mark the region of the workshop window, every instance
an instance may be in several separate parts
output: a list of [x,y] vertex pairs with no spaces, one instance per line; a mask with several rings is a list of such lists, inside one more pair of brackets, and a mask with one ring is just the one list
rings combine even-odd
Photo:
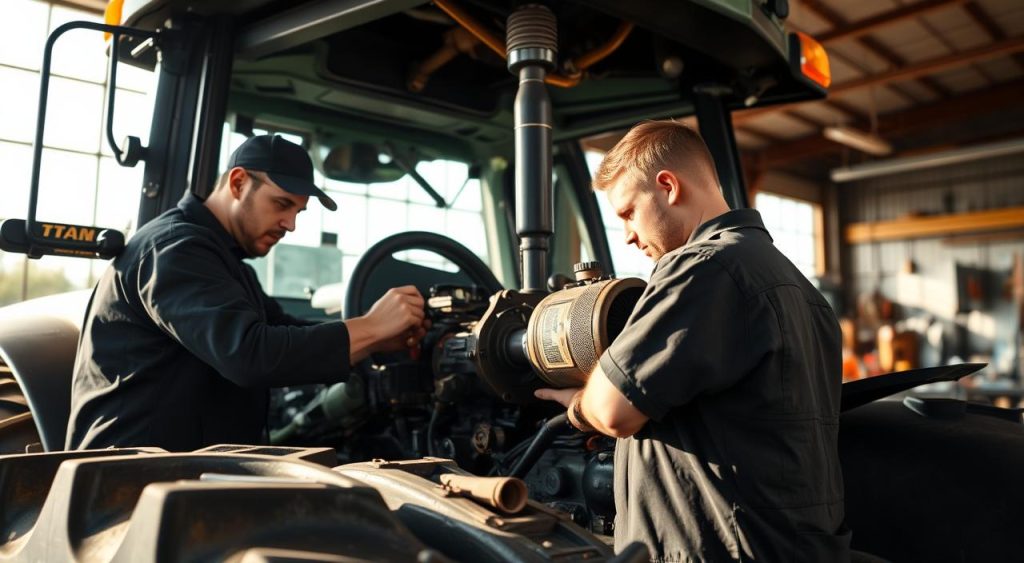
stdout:
[[819,276],[824,273],[822,214],[821,206],[814,203],[769,193],[757,193],[754,206],[760,213],[767,229],[774,241],[775,246],[795,264],[807,278]]
[[[105,138],[107,45],[101,33],[88,30],[75,30],[65,33],[54,46],[41,165],[37,219],[113,228],[130,235],[137,218],[143,167],[123,168],[116,163]],[[0,167],[5,173],[4,197],[0,199],[0,219],[27,217],[27,213],[43,51],[48,34],[66,22],[78,20],[102,22],[102,15],[35,0],[5,0],[4,7],[10,17],[0,19],[0,91],[4,92],[0,110]],[[108,265],[107,261],[51,256],[29,261],[24,254],[0,252],[0,305],[66,291],[91,287]],[[128,134],[148,140],[155,82],[153,72],[119,64],[113,138],[122,139]]]

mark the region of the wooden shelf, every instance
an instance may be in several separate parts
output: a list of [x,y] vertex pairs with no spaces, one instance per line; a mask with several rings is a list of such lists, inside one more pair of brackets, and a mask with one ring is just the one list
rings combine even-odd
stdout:
[[946,215],[929,216],[887,221],[854,223],[847,226],[845,241],[852,244],[879,241],[948,236],[957,234],[972,233],[1020,228],[1024,228],[1024,206],[992,210]]

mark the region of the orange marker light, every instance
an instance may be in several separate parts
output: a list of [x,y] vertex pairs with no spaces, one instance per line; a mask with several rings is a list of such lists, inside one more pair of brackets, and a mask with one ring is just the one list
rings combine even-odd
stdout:
[[801,72],[811,80],[827,89],[831,83],[831,75],[827,52],[823,46],[810,36],[800,32],[797,32],[800,42],[801,48]]
[[[116,26],[121,24],[123,1],[125,0],[110,0],[107,5],[104,12],[104,23],[108,25],[112,25]],[[111,39],[112,34],[108,32],[104,32],[104,41]]]

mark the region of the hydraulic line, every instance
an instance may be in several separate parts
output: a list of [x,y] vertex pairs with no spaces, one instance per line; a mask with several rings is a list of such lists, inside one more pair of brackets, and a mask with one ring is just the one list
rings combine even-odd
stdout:
[[551,443],[556,435],[558,431],[562,430],[568,426],[568,419],[567,414],[563,413],[548,419],[538,432],[527,450],[513,468],[509,475],[511,477],[523,478],[529,471]]
[[[566,88],[576,86],[582,79],[583,71],[605,58],[617,50],[631,33],[635,25],[629,22],[621,22],[611,37],[603,44],[571,61],[568,66],[571,71],[571,75],[555,74],[548,74],[543,78],[546,83],[555,86]],[[497,36],[460,7],[450,0],[435,0],[434,4],[499,56],[507,57],[507,51],[505,43]]]

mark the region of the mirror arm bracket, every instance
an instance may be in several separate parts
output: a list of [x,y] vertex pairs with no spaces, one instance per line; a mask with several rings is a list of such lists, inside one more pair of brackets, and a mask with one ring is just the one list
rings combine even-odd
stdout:
[[396,164],[406,173],[411,176],[416,183],[433,199],[438,208],[446,208],[449,206],[444,199],[429,183],[425,178],[423,178],[407,160],[401,157],[390,143],[386,143],[383,148]]

